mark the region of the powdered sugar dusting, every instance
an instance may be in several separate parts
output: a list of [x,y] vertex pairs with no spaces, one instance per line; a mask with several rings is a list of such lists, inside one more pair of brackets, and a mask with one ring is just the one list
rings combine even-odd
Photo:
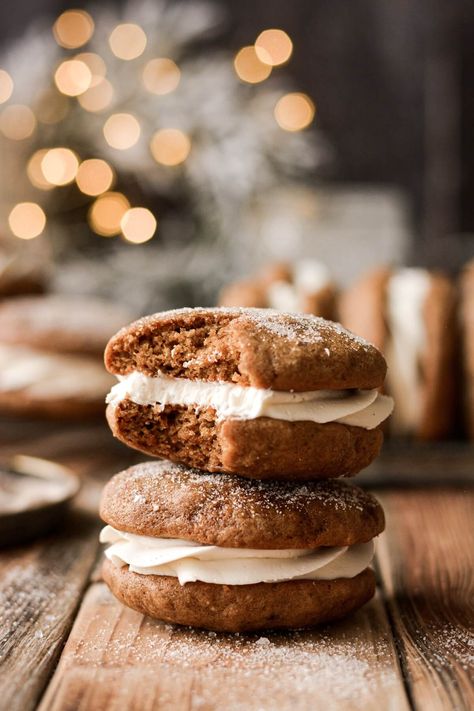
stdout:
[[[341,479],[333,479],[300,483],[289,481],[263,481],[247,479],[235,475],[225,474],[212,474],[165,461],[157,461],[136,465],[127,471],[128,480],[137,484],[145,478],[155,477],[159,483],[165,480],[178,490],[184,488],[188,490],[195,487],[197,491],[205,491],[206,504],[225,502],[232,506],[233,511],[243,510],[251,517],[256,510],[266,510],[275,512],[304,511],[311,504],[316,502],[322,506],[338,512],[364,512],[378,504],[369,493]],[[145,498],[137,489],[133,501],[141,501]]]
[[[417,628],[417,645],[423,649],[423,658],[420,654],[419,662],[427,661],[439,672],[451,667],[451,659],[464,670],[469,672],[474,670],[474,639],[471,630],[452,623],[439,620]],[[435,646],[432,641],[436,640]]]
[[119,668],[126,684],[128,674],[140,669],[140,679],[148,684],[148,689],[161,688],[164,678],[170,688],[186,688],[192,678],[191,708],[223,708],[244,711],[292,711],[296,709],[339,708],[339,704],[357,711],[374,707],[374,697],[380,702],[380,708],[388,708],[390,699],[394,708],[404,709],[404,698],[391,645],[385,634],[367,635],[367,616],[376,616],[375,602],[346,621],[311,631],[273,632],[250,634],[224,634],[177,627],[146,618],[125,608],[112,636],[104,611],[111,605],[114,618],[119,605],[109,592],[100,586],[92,594],[99,596],[97,612],[91,619],[90,608],[86,624],[93,626],[95,636],[82,640],[75,649],[74,666]]
[[341,324],[308,314],[285,313],[274,309],[246,308],[242,307],[213,307],[209,308],[182,308],[154,314],[144,317],[133,324],[134,328],[138,328],[150,325],[156,320],[164,321],[194,314],[198,316],[209,317],[215,320],[221,315],[233,318],[245,317],[261,330],[270,335],[307,345],[321,343],[331,339],[336,335],[345,342],[348,347],[355,346],[368,350],[374,348],[367,341],[344,328]]

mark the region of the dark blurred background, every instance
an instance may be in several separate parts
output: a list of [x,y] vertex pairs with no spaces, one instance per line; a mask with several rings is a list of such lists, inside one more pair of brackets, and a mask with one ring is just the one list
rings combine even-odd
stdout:
[[[230,22],[225,38],[218,41],[233,49],[251,42],[262,28],[281,27],[294,39],[295,49],[288,71],[305,91],[315,98],[318,110],[317,123],[335,149],[334,158],[323,174],[328,181],[383,184],[400,187],[406,191],[414,222],[416,237],[412,262],[456,267],[473,253],[474,208],[474,3],[470,0],[413,0],[409,2],[386,0],[295,0],[220,0],[229,10]],[[53,0],[18,0],[0,3],[0,35],[2,43],[21,34],[29,21],[39,17],[52,18],[67,7],[88,5],[82,2],[68,3]]]

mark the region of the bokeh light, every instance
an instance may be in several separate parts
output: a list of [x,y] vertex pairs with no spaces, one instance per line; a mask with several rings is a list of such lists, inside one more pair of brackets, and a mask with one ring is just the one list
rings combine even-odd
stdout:
[[144,68],[142,77],[145,88],[152,93],[159,95],[164,95],[169,93],[176,89],[180,81],[181,74],[180,70],[173,60],[166,58],[156,58],[148,61]]
[[104,136],[108,144],[112,147],[120,150],[124,150],[129,148],[136,144],[140,136],[140,124],[134,115],[126,113],[118,113],[110,116],[105,123],[103,129]]
[[105,161],[101,159],[88,159],[81,163],[77,172],[76,179],[77,184],[82,193],[92,196],[97,196],[109,190],[114,180],[114,172],[110,165]]
[[28,162],[26,170],[27,170],[27,174],[30,181],[34,187],[44,190],[50,190],[54,187],[45,177],[42,168],[42,161],[49,149],[40,149],[33,154]]
[[41,93],[35,106],[36,116],[39,122],[48,125],[53,125],[59,123],[67,114],[69,110],[69,101],[67,97],[60,93],[54,88],[50,88]]
[[239,50],[234,59],[234,68],[237,75],[241,80],[253,84],[261,82],[268,78],[272,70],[271,66],[262,62],[257,55],[254,46],[246,46]]
[[175,166],[185,161],[188,156],[191,149],[191,143],[190,139],[185,133],[178,129],[169,128],[157,131],[152,138],[150,145],[151,152],[154,158],[157,162],[167,166]]
[[6,102],[11,96],[14,88],[13,81],[7,71],[0,69],[0,103]]
[[125,23],[117,26],[112,32],[109,38],[109,45],[114,55],[123,60],[132,60],[138,57],[144,52],[147,42],[147,38],[145,33],[139,25],[132,23]]
[[75,178],[78,170],[79,162],[77,155],[70,149],[62,147],[54,148],[48,150],[42,159],[41,164],[41,170],[46,180],[53,185],[58,186],[62,186],[72,182]]
[[114,94],[113,88],[109,81],[105,78],[100,81],[91,87],[77,98],[82,108],[91,112],[99,112],[104,110],[111,104]]
[[6,107],[0,115],[0,130],[4,136],[12,140],[22,140],[30,137],[34,132],[36,125],[36,119],[34,113],[28,106],[20,104],[13,104]]
[[98,234],[105,237],[111,237],[121,233],[121,221],[124,215],[130,207],[128,200],[123,194],[116,192],[108,192],[97,198],[91,207],[88,214],[89,223],[92,229]]
[[43,232],[46,222],[46,216],[43,210],[38,204],[31,202],[23,202],[16,205],[9,214],[8,221],[12,233],[18,238],[26,240],[32,239],[38,236]]
[[84,52],[76,55],[74,58],[76,61],[80,61],[87,65],[91,73],[91,77],[90,88],[100,83],[105,76],[107,70],[105,62],[100,55],[90,52]]
[[90,87],[92,80],[92,75],[91,71],[85,62],[73,59],[75,60],[66,60],[61,63],[57,69],[54,76],[55,84],[60,92],[68,96],[78,96],[86,91]]
[[65,12],[60,15],[54,24],[53,29],[53,33],[56,40],[59,45],[68,49],[72,49],[80,47],[89,41],[94,31],[94,23],[92,17],[85,11],[78,9],[73,9]]
[[278,66],[288,61],[293,51],[293,45],[291,40],[287,33],[279,29],[268,29],[259,34],[255,43],[255,50],[258,57],[263,63],[272,66]]
[[307,127],[313,120],[315,113],[315,106],[311,99],[306,94],[300,93],[290,93],[281,97],[275,106],[274,113],[275,118],[279,126],[283,129],[289,131],[300,131]]
[[151,239],[155,233],[157,225],[157,221],[151,211],[142,207],[136,207],[128,210],[123,216],[121,220],[121,228],[123,236],[128,241],[137,244],[143,243]]

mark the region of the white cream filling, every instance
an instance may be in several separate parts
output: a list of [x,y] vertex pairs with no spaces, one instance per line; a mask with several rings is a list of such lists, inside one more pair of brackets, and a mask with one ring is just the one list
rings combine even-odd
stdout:
[[137,371],[120,378],[120,382],[113,387],[107,398],[108,403],[117,403],[127,398],[140,405],[174,405],[193,406],[198,409],[208,407],[215,409],[218,419],[254,419],[261,417],[290,421],[311,421],[322,424],[334,421],[367,429],[372,429],[389,416],[393,408],[393,399],[379,394],[377,390],[326,390],[303,392],[291,392],[275,391],[223,382],[209,382],[159,375],[154,378]]
[[267,298],[269,307],[286,312],[299,312],[301,309],[301,303],[303,295],[315,293],[326,287],[330,282],[330,273],[326,266],[316,261],[311,260],[307,260],[296,263],[293,268],[292,279],[292,284],[285,281],[277,281],[270,284],[267,290]]
[[112,544],[104,551],[107,558],[119,567],[128,565],[131,572],[146,575],[163,575],[177,577],[181,585],[189,582],[200,581],[208,583],[230,585],[243,585],[284,581],[297,579],[324,580],[355,577],[371,563],[374,553],[374,541],[346,547],[323,547],[315,549],[260,550],[256,549],[229,548],[200,544],[185,540],[147,537],[119,531],[107,525],[102,531],[100,537],[101,542]]
[[269,308],[289,313],[298,313],[301,309],[301,299],[299,294],[292,283],[284,281],[277,281],[270,284],[267,289],[267,300]]
[[90,357],[86,357],[42,351],[22,346],[0,344],[0,392],[27,392],[28,396],[45,398],[58,397],[76,397],[82,399],[99,399],[105,395],[113,381],[111,377],[105,370],[99,359],[95,360]]
[[390,337],[385,350],[388,365],[387,386],[398,404],[391,423],[393,430],[399,434],[405,434],[413,431],[417,426],[421,413],[419,366],[420,359],[426,347],[426,330],[423,311],[430,285],[429,273],[421,269],[403,269],[394,274],[390,279],[387,287],[386,304],[387,321]]

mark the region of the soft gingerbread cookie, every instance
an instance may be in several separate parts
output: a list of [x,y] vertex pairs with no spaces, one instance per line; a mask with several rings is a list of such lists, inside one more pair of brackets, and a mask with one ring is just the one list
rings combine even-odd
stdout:
[[460,320],[462,339],[462,352],[464,383],[464,394],[463,401],[465,417],[465,429],[469,438],[474,441],[474,259],[466,265],[461,276],[460,283]]
[[342,480],[329,480],[303,483],[247,480],[234,475],[213,475],[164,461],[136,465],[114,476],[105,487],[102,495],[100,513],[102,519],[117,529],[145,536],[185,539],[208,545],[227,547],[282,549],[287,548],[316,548],[322,546],[346,546],[369,541],[384,529],[384,513],[377,500],[367,492]]
[[276,583],[264,583],[242,586],[216,585],[199,582],[188,583],[182,587],[176,578],[167,576],[139,575],[124,568],[116,567],[106,559],[102,568],[103,578],[113,593],[122,603],[144,614],[170,623],[193,626],[217,631],[238,632],[267,629],[311,627],[339,619],[355,611],[372,598],[375,592],[375,577],[372,569],[367,569],[354,578],[341,578],[329,581],[317,580],[301,580]]
[[3,301],[0,305],[0,343],[24,346],[52,352],[88,355],[97,355],[101,354],[108,340],[130,317],[130,313],[126,308],[97,299],[59,294],[52,295],[20,297]]
[[[350,333],[337,324],[313,316],[278,313],[270,310],[214,308],[170,311],[145,318],[123,329],[110,340],[105,353],[106,366],[111,373],[123,376],[137,371],[151,377],[164,375],[209,383],[224,382],[276,391],[371,390],[382,386],[386,368],[384,359],[374,347]],[[126,444],[146,453],[167,458],[211,471],[232,472],[255,478],[282,478],[309,479],[356,474],[378,455],[383,437],[379,427],[371,429],[335,422],[320,424],[309,420],[289,421],[261,416],[253,419],[219,418],[213,408],[199,408],[174,404],[143,404],[126,397],[110,403],[106,414],[114,435]]]

